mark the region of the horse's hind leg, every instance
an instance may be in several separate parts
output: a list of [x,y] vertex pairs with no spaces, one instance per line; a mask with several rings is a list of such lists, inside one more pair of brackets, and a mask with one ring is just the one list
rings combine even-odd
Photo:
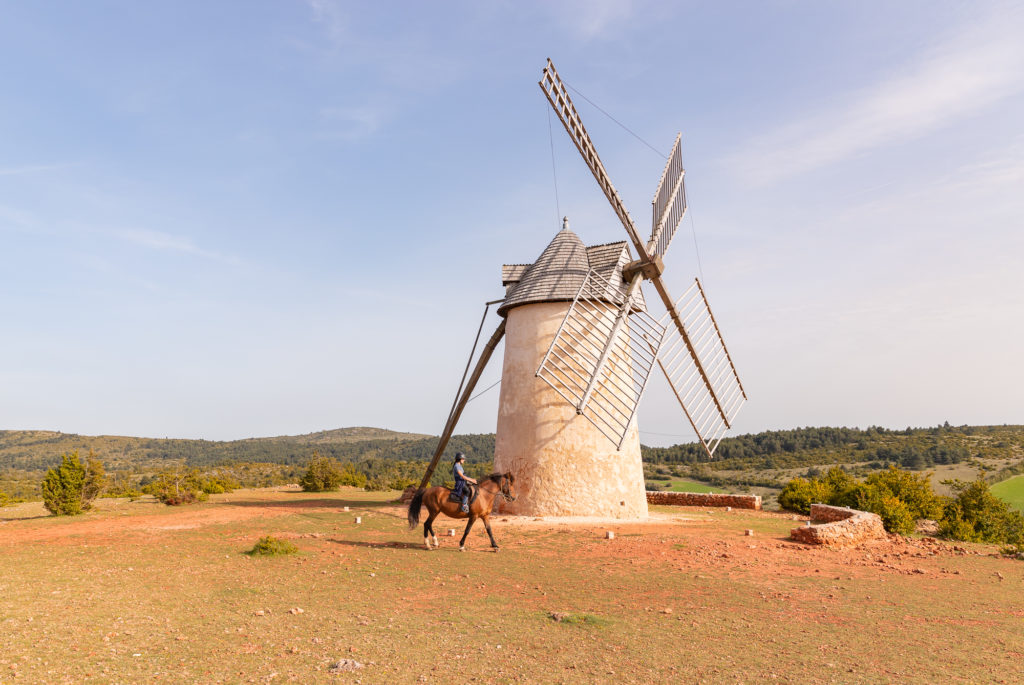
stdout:
[[435,531],[433,527],[433,522],[435,519],[441,512],[440,511],[429,518],[429,533],[433,540],[433,546],[439,548],[440,546],[439,541]]
[[433,536],[435,546],[439,546],[436,535],[433,534],[433,529],[432,524],[437,515],[438,512],[431,512],[424,524],[424,539],[427,550],[433,549],[431,547],[430,536]]
[[488,517],[482,517],[485,527],[491,543],[491,547],[496,551],[500,548],[499,547],[494,538]]
[[476,518],[476,517],[471,514],[468,520],[464,533],[460,542],[460,551],[465,551],[465,542]]

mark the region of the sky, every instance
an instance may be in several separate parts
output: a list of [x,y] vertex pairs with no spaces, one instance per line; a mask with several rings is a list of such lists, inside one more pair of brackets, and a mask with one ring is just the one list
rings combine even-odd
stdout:
[[[363,426],[436,434],[442,429],[486,302],[502,297],[500,265],[533,262],[560,227],[563,214],[587,245],[625,239],[624,231],[536,85],[549,56],[568,85],[607,170],[643,233],[655,187],[675,135],[681,131],[690,211],[666,257],[665,283],[677,294],[699,275],[749,396],[731,434],[811,426],[911,426],[1024,422],[1024,3],[926,1],[669,3],[622,0],[350,3],[327,0],[34,3],[0,0],[0,282],[0,428],[221,440]],[[638,413],[642,443],[661,446],[695,439],[663,378],[653,377]],[[497,386],[470,402],[457,432],[492,432],[497,421]],[[500,348],[477,389],[500,380]]]

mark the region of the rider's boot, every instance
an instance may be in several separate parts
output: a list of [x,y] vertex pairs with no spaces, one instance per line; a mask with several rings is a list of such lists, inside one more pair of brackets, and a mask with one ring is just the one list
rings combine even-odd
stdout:
[[469,507],[468,502],[469,498],[468,495],[464,495],[462,499],[461,510],[465,513],[469,513]]

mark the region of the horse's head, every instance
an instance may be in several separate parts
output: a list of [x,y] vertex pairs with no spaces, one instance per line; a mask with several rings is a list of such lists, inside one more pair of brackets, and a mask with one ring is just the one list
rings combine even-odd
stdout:
[[511,472],[505,472],[501,477],[500,489],[502,497],[508,502],[514,502],[517,498],[517,497],[514,485],[515,477]]

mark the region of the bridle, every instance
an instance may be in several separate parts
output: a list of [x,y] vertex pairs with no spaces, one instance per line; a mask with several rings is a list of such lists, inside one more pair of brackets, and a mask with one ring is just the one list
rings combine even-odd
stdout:
[[510,503],[515,501],[516,497],[510,495],[508,492],[510,482],[508,475],[502,475],[501,482],[499,486],[499,494],[501,495],[505,502]]

